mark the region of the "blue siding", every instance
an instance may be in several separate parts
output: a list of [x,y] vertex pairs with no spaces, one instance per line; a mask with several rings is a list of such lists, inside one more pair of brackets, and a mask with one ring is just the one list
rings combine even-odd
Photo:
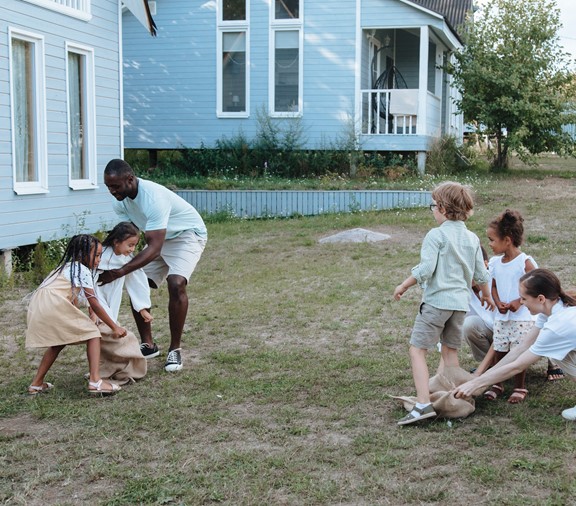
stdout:
[[[121,133],[118,0],[91,0],[92,18],[88,21],[83,21],[19,0],[2,0],[0,34],[0,250],[34,243],[39,238],[46,240],[61,237],[76,230],[79,223],[84,225],[82,231],[93,232],[115,221],[111,206],[111,197],[102,182],[102,169],[109,160],[122,155]],[[24,30],[44,37],[45,57],[48,184],[49,193],[36,195],[17,195],[13,192],[9,81],[8,68],[8,27]],[[97,159],[99,188],[87,190],[71,190],[68,185],[68,161],[66,71],[66,41],[94,48],[95,68]]]
[[[159,149],[196,148],[202,144],[212,148],[218,139],[235,137],[240,131],[251,139],[257,130],[256,111],[268,110],[269,54],[269,2],[250,2],[249,46],[250,50],[250,114],[248,118],[216,118],[216,44],[217,30],[215,2],[191,2],[187,0],[163,0],[157,2],[156,22],[159,30],[157,38],[152,39],[142,32],[138,23],[130,13],[123,14],[125,144],[127,148]],[[305,132],[306,147],[313,149],[336,143],[350,133],[350,125],[355,113],[356,83],[356,0],[343,0],[337,3],[314,0],[305,0],[303,17],[304,42],[303,59],[304,71],[302,128]],[[442,30],[442,20],[400,0],[361,0],[361,28],[380,27],[419,27],[427,24]],[[411,87],[418,88],[418,37],[410,36],[408,50],[410,58],[404,68]],[[414,136],[406,142],[408,151],[415,141],[425,145],[428,139],[416,140]],[[387,147],[394,150],[398,140],[386,139]],[[360,36],[358,40],[366,49],[366,37]],[[366,69],[367,58],[364,50],[362,70]]]
[[360,211],[371,211],[398,208],[423,207],[428,205],[431,201],[431,192],[397,191],[241,191],[218,191],[182,190],[175,192],[194,206],[200,213],[205,215],[220,212],[227,212],[237,217],[252,218],[277,216],[286,217],[297,215],[309,216],[330,213]]

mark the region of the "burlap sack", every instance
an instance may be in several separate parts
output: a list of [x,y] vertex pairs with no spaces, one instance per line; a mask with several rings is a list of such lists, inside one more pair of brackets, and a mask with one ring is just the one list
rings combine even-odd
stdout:
[[109,379],[121,385],[129,383],[142,378],[147,374],[147,365],[146,360],[141,353],[138,340],[132,332],[128,331],[125,337],[118,339],[113,338],[110,328],[101,322],[98,326],[101,336],[100,376],[105,379]]
[[[475,409],[475,402],[473,398],[467,399],[459,398],[455,398],[451,391],[457,386],[473,378],[471,374],[458,367],[446,367],[443,372],[431,377],[429,381],[430,398],[435,411],[440,418],[463,418],[471,414]],[[411,411],[416,403],[416,397],[411,397],[391,396],[395,399],[400,400],[407,411]]]

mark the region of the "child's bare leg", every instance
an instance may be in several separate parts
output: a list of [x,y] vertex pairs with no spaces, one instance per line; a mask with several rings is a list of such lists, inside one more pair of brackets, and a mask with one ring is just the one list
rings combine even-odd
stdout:
[[87,356],[89,367],[89,375],[90,373],[89,382],[96,382],[100,380],[99,368],[100,356],[100,338],[94,338],[87,341]]
[[441,351],[442,353],[442,359],[444,366],[442,367],[459,367],[458,350],[454,348],[447,347],[446,345],[442,345]]
[[61,345],[59,346],[53,346],[48,348],[44,354],[43,358],[42,358],[35,376],[32,381],[31,386],[41,386],[44,384],[44,380],[45,376],[62,350],[66,345]]
[[152,330],[151,321],[146,321],[140,313],[134,309],[131,303],[131,310],[140,336],[141,342],[147,344],[152,348],[154,344],[152,334]]
[[[87,341],[87,356],[89,367],[89,390],[91,390],[90,383],[97,383],[101,380],[99,370],[100,360],[101,342],[100,338],[94,338]],[[112,384],[108,381],[103,381],[100,388],[107,390],[111,388]]]
[[516,404],[520,403],[524,401],[528,393],[525,382],[526,370],[516,375],[514,379],[515,383],[514,389],[508,400],[508,402],[512,404]]
[[[492,401],[496,399],[503,394],[504,390],[503,383],[495,384],[488,390],[484,393],[484,397],[488,400]],[[496,365],[507,353],[507,352],[494,351],[493,365]]]
[[397,422],[398,425],[407,425],[425,419],[437,416],[430,401],[429,382],[429,374],[426,359],[427,350],[418,348],[411,346],[409,351],[411,362],[414,381],[417,393],[417,400],[412,410]]
[[526,379],[526,370],[525,370],[515,376],[514,379],[515,383],[514,388],[526,389],[525,377]]
[[[503,352],[497,351],[495,352],[494,365],[495,365],[503,358],[506,356],[508,352]],[[497,384],[503,392],[504,384],[503,382],[502,382]]]
[[415,383],[417,398],[417,403],[426,404],[430,403],[429,380],[429,373],[426,361],[427,350],[410,346],[409,355],[410,353],[411,364],[414,382]]

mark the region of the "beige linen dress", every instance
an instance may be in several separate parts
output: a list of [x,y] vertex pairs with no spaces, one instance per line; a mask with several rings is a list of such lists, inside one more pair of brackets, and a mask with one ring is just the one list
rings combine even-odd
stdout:
[[74,297],[71,282],[62,272],[47,278],[33,294],[29,303],[27,315],[26,347],[36,348],[75,344],[95,338],[100,338],[100,332],[95,324],[88,315],[74,305],[72,301],[78,299],[79,288],[74,288]]

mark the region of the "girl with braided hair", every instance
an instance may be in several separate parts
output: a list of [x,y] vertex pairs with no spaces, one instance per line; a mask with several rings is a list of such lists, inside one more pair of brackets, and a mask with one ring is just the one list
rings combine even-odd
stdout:
[[45,376],[62,350],[66,345],[86,343],[89,368],[89,377],[88,392],[96,394],[111,394],[120,389],[116,384],[101,379],[99,371],[100,351],[100,332],[97,326],[81,308],[88,306],[95,315],[110,328],[114,337],[119,338],[126,336],[127,331],[116,323],[107,313],[95,295],[94,281],[102,252],[102,246],[96,237],[90,235],[83,234],[72,237],[58,265],[39,286],[30,298],[27,317],[26,346],[32,348],[48,347],[28,390],[29,395],[35,395],[50,390],[54,385],[44,381]]

